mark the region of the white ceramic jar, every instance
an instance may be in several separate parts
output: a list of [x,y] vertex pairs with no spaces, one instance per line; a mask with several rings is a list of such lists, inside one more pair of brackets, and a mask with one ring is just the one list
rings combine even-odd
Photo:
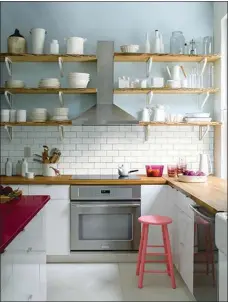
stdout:
[[17,110],[16,115],[16,121],[19,122],[26,122],[26,110]]
[[6,109],[2,109],[1,112],[1,122],[9,122],[10,112],[10,110]]
[[32,37],[32,53],[35,54],[43,54],[44,46],[46,31],[45,29],[39,28],[34,28],[30,30],[30,33]]
[[50,54],[59,54],[59,45],[58,40],[54,40],[54,38],[50,44]]
[[86,39],[79,37],[70,37],[64,40],[68,41],[67,42],[67,54],[83,54],[84,52],[84,42],[88,39]]

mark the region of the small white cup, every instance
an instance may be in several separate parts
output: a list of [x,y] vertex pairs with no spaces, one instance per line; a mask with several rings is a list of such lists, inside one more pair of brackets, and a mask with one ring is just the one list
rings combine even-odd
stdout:
[[17,110],[11,109],[9,113],[9,121],[12,122],[16,122],[16,111]]
[[6,109],[2,109],[1,112],[1,122],[9,122],[10,116],[10,110]]
[[33,179],[35,175],[35,173],[33,172],[26,172],[26,178],[31,179]]
[[181,82],[176,80],[167,80],[167,87],[172,88],[172,89],[181,88]]
[[26,110],[17,110],[16,114],[16,118],[17,122],[26,122]]
[[189,80],[185,79],[181,81],[181,87],[184,88],[188,88],[188,81]]

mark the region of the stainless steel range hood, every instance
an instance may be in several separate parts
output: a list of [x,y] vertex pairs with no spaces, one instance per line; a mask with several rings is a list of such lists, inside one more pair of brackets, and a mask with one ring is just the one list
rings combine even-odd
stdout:
[[92,107],[75,119],[72,120],[73,125],[117,125],[136,124],[138,123],[137,119],[113,103],[113,89],[114,67],[114,41],[98,41],[97,48],[97,104]]

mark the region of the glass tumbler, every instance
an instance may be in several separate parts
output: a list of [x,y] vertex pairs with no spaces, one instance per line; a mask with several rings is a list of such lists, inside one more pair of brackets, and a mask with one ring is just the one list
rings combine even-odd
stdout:
[[171,164],[167,165],[167,167],[168,177],[176,177],[177,175],[177,165],[175,164]]
[[185,45],[185,39],[183,35],[183,32],[179,31],[175,31],[171,33],[173,34],[172,35],[170,39],[170,52],[173,54],[177,54],[184,53]]
[[208,55],[212,54],[212,38],[211,36],[207,36],[203,38],[203,53],[204,55]]

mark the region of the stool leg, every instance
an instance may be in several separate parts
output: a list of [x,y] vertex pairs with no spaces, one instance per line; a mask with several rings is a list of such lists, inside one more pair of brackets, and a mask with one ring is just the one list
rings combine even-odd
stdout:
[[170,277],[170,270],[168,256],[167,244],[166,240],[165,235],[164,225],[162,225],[162,232],[164,247],[165,253],[166,255],[165,254],[166,261],[166,265],[168,274]]
[[168,256],[168,260],[169,264],[170,273],[172,288],[174,289],[176,288],[176,284],[175,279],[173,267],[172,256],[170,243],[168,229],[166,224],[164,227],[164,229],[165,239]]
[[142,245],[142,249],[141,262],[139,276],[138,284],[138,288],[142,288],[143,286],[143,280],[145,268],[146,252],[147,248],[148,234],[148,229],[149,225],[147,224],[145,224],[144,229],[143,241]]
[[209,249],[209,253],[211,260],[212,270],[213,286],[215,286],[215,270],[214,257],[213,246],[212,244],[213,240],[212,235],[213,237],[211,228],[209,225],[208,230],[208,237]]
[[145,227],[143,223],[142,228],[142,230],[141,235],[139,249],[137,263],[136,270],[136,274],[138,277],[140,268],[142,253],[143,244],[144,236],[144,229]]
[[206,252],[205,250],[206,264],[206,273],[208,276],[209,272],[209,265],[210,259],[209,261],[210,256],[209,258],[210,252],[210,248],[209,244],[208,231],[209,230],[207,226],[205,228],[204,226],[205,238],[205,246]]

